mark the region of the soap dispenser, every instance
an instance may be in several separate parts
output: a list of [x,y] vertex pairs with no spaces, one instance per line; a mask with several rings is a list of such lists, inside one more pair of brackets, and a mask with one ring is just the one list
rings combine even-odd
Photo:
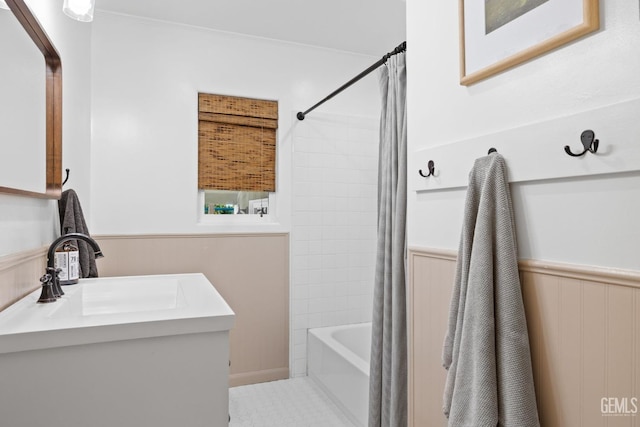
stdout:
[[59,285],[68,285],[77,284],[79,281],[79,253],[78,248],[69,241],[67,241],[60,247],[55,252],[54,264],[55,268],[60,269],[59,276]]

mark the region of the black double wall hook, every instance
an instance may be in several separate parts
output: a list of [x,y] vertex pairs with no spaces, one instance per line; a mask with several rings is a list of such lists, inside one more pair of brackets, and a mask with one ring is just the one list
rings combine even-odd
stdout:
[[429,160],[427,165],[428,169],[428,174],[425,175],[421,168],[419,171],[420,176],[424,177],[426,178],[431,176],[435,176],[435,165],[433,160]]
[[565,152],[569,155],[573,157],[579,157],[583,155],[588,152],[595,153],[597,152],[599,144],[599,140],[595,138],[595,133],[591,130],[586,130],[582,132],[580,139],[585,150],[580,153],[573,153],[568,145],[564,147]]

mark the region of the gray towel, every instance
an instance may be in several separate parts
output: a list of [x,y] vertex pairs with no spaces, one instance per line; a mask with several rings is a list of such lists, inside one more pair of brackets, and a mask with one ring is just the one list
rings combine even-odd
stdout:
[[539,426],[527,328],[519,276],[514,222],[504,160],[500,154],[496,153],[476,160],[474,167],[470,174],[454,285],[451,302],[448,331],[444,342],[443,363],[448,370],[444,396],[444,411],[449,419],[449,426],[490,427],[522,427]]
[[[90,236],[78,197],[75,191],[71,189],[63,192],[58,203],[62,235],[70,233],[81,233]],[[88,244],[81,240],[73,240],[74,245],[79,249],[80,278],[93,277],[98,277],[98,273],[96,264],[94,252]]]

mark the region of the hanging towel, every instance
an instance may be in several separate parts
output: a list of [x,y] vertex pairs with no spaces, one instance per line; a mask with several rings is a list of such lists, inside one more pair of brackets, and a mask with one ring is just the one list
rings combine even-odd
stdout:
[[514,221],[504,159],[497,152],[477,159],[470,174],[455,279],[450,308],[448,331],[444,342],[443,363],[448,370],[444,396],[444,413],[449,419],[449,427],[492,427],[531,427],[539,425],[527,327],[518,270]]
[[[58,202],[61,226],[60,230],[62,235],[70,233],[81,233],[90,236],[78,197],[75,191],[71,189],[63,192]],[[88,244],[81,240],[73,240],[74,244],[79,251],[80,277],[84,278],[89,277],[98,277],[98,273],[95,258],[94,252]]]

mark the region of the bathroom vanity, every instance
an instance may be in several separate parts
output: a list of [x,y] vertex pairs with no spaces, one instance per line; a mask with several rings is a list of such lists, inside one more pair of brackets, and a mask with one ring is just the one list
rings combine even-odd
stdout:
[[234,322],[234,313],[203,274],[171,275],[83,279],[76,285],[63,287],[65,295],[54,303],[38,304],[39,289],[0,313],[0,424],[14,427],[29,426],[91,427],[106,426],[228,426],[229,331]]

